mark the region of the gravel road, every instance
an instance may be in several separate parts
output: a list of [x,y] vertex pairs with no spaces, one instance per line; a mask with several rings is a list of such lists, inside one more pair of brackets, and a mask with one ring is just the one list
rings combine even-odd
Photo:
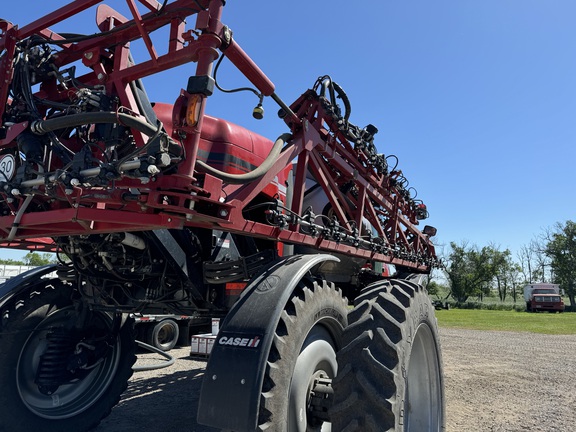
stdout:
[[[493,332],[447,329],[440,330],[443,353],[447,409],[447,432],[513,432],[522,431],[573,432],[576,428],[576,389],[573,381],[576,376],[576,336],[556,336],[506,332]],[[199,392],[205,362],[189,358],[189,347],[170,351],[177,359],[174,365],[162,370],[135,373],[120,403],[95,431],[100,432],[130,432],[134,431],[175,432],[211,432],[217,429],[198,425],[195,420]],[[152,354],[139,355],[138,365],[159,361],[160,356]]]
[[557,336],[526,333],[474,331],[466,330],[441,329],[441,340],[443,349],[447,412],[447,432],[477,431],[510,432],[524,431],[573,432],[576,428],[576,389],[574,385],[576,374],[576,336]]

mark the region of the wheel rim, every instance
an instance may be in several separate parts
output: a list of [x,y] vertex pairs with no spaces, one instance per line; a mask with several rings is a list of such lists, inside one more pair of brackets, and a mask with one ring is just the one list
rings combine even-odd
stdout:
[[158,331],[157,336],[158,345],[162,348],[166,348],[171,347],[175,343],[174,341],[176,337],[176,332],[175,325],[171,322],[167,322],[162,324]]
[[414,337],[407,373],[407,392],[404,406],[405,418],[405,431],[437,431],[441,429],[442,421],[442,389],[438,349],[432,332],[429,326],[423,323],[418,328]]
[[[47,346],[47,336],[53,329],[62,327],[68,322],[73,311],[70,307],[58,311],[43,320],[27,340],[20,354],[16,374],[17,386],[19,395],[26,406],[36,415],[51,420],[65,419],[80,414],[96,403],[108,388],[114,377],[118,368],[121,350],[119,339],[106,358],[100,363],[84,378],[74,383],[61,385],[53,394],[49,395],[40,392],[35,382],[40,357],[44,352]],[[105,315],[98,315],[102,321]]]
[[327,432],[331,431],[331,425],[327,422],[322,423],[310,417],[310,394],[316,378],[335,378],[337,370],[336,351],[333,344],[330,332],[321,325],[316,325],[310,331],[297,358],[290,388],[290,396],[288,411],[288,432],[297,432],[316,431]]

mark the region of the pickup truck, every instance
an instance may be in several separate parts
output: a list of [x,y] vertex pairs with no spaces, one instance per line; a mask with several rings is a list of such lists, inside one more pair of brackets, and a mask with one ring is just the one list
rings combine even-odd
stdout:
[[526,303],[526,312],[533,312],[546,311],[555,312],[564,312],[565,306],[561,296],[561,291],[558,284],[540,283],[526,285],[524,288],[524,296]]

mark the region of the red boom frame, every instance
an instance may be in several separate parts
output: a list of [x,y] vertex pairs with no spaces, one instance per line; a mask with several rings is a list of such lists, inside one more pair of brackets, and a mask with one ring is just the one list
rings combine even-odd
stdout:
[[[224,0],[177,0],[163,5],[154,0],[126,0],[132,15],[128,20],[104,4],[97,9],[97,20],[101,33],[98,37],[62,45],[57,60],[59,68],[79,60],[92,71],[78,79],[90,85],[104,85],[108,93],[117,95],[127,112],[137,112],[136,103],[128,87],[130,82],[191,61],[196,62],[196,76],[211,76],[213,63],[222,52],[257,88],[264,96],[271,96],[283,108],[292,137],[270,169],[260,179],[244,184],[228,184],[197,164],[207,94],[182,92],[171,113],[163,112],[166,130],[174,140],[182,142],[186,157],[173,174],[157,176],[154,181],[144,185],[133,179],[123,178],[115,182],[114,189],[99,197],[87,195],[81,186],[75,186],[72,192],[58,191],[67,199],[42,212],[25,212],[17,218],[25,196],[10,205],[11,214],[0,217],[0,241],[4,238],[4,247],[31,247],[48,249],[54,244],[45,238],[60,236],[192,226],[218,229],[298,244],[406,267],[419,272],[427,272],[436,262],[434,248],[427,235],[416,228],[424,206],[407,195],[399,180],[401,172],[376,169],[370,162],[370,155],[349,142],[323,96],[310,89],[288,108],[276,94],[274,85],[233,39],[229,30],[221,21]],[[0,22],[0,52],[5,50],[0,62],[0,83],[11,83],[13,73],[12,62],[17,42],[36,34],[52,42],[65,39],[48,28],[97,4],[100,0],[77,0],[20,29],[6,22]],[[286,169],[293,164],[294,185],[291,209],[282,206],[266,208],[266,213],[274,224],[246,219],[243,212],[248,204],[274,180],[285,178]],[[329,227],[318,228],[303,208],[306,175],[309,169],[328,197],[336,222]],[[142,38],[150,56],[149,60],[135,65],[130,61],[127,43]],[[0,151],[14,147],[16,137],[29,126],[26,121],[6,127],[5,139],[0,140]],[[148,34],[164,25],[170,27],[166,52],[160,55]],[[201,102],[197,125],[189,126],[184,118],[187,106],[194,95]],[[55,86],[40,87],[37,95],[57,99],[63,90]],[[8,101],[8,85],[0,84],[0,118],[5,112]],[[187,31],[183,23],[188,15],[196,15],[195,29]],[[376,237],[359,232],[366,221],[373,227]],[[144,146],[144,136],[134,131],[137,146]],[[127,199],[126,192],[136,188],[140,193]],[[137,3],[146,7],[146,13],[140,14]]]

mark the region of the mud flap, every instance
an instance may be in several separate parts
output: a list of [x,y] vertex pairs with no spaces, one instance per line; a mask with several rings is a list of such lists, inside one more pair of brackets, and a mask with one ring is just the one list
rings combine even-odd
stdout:
[[336,257],[326,254],[298,255],[282,259],[254,277],[224,321],[213,348],[205,372],[198,409],[198,422],[204,425],[241,432],[255,431],[257,424],[261,393],[268,353],[271,347],[275,330],[285,305],[299,281],[318,265],[327,261],[339,261]]

